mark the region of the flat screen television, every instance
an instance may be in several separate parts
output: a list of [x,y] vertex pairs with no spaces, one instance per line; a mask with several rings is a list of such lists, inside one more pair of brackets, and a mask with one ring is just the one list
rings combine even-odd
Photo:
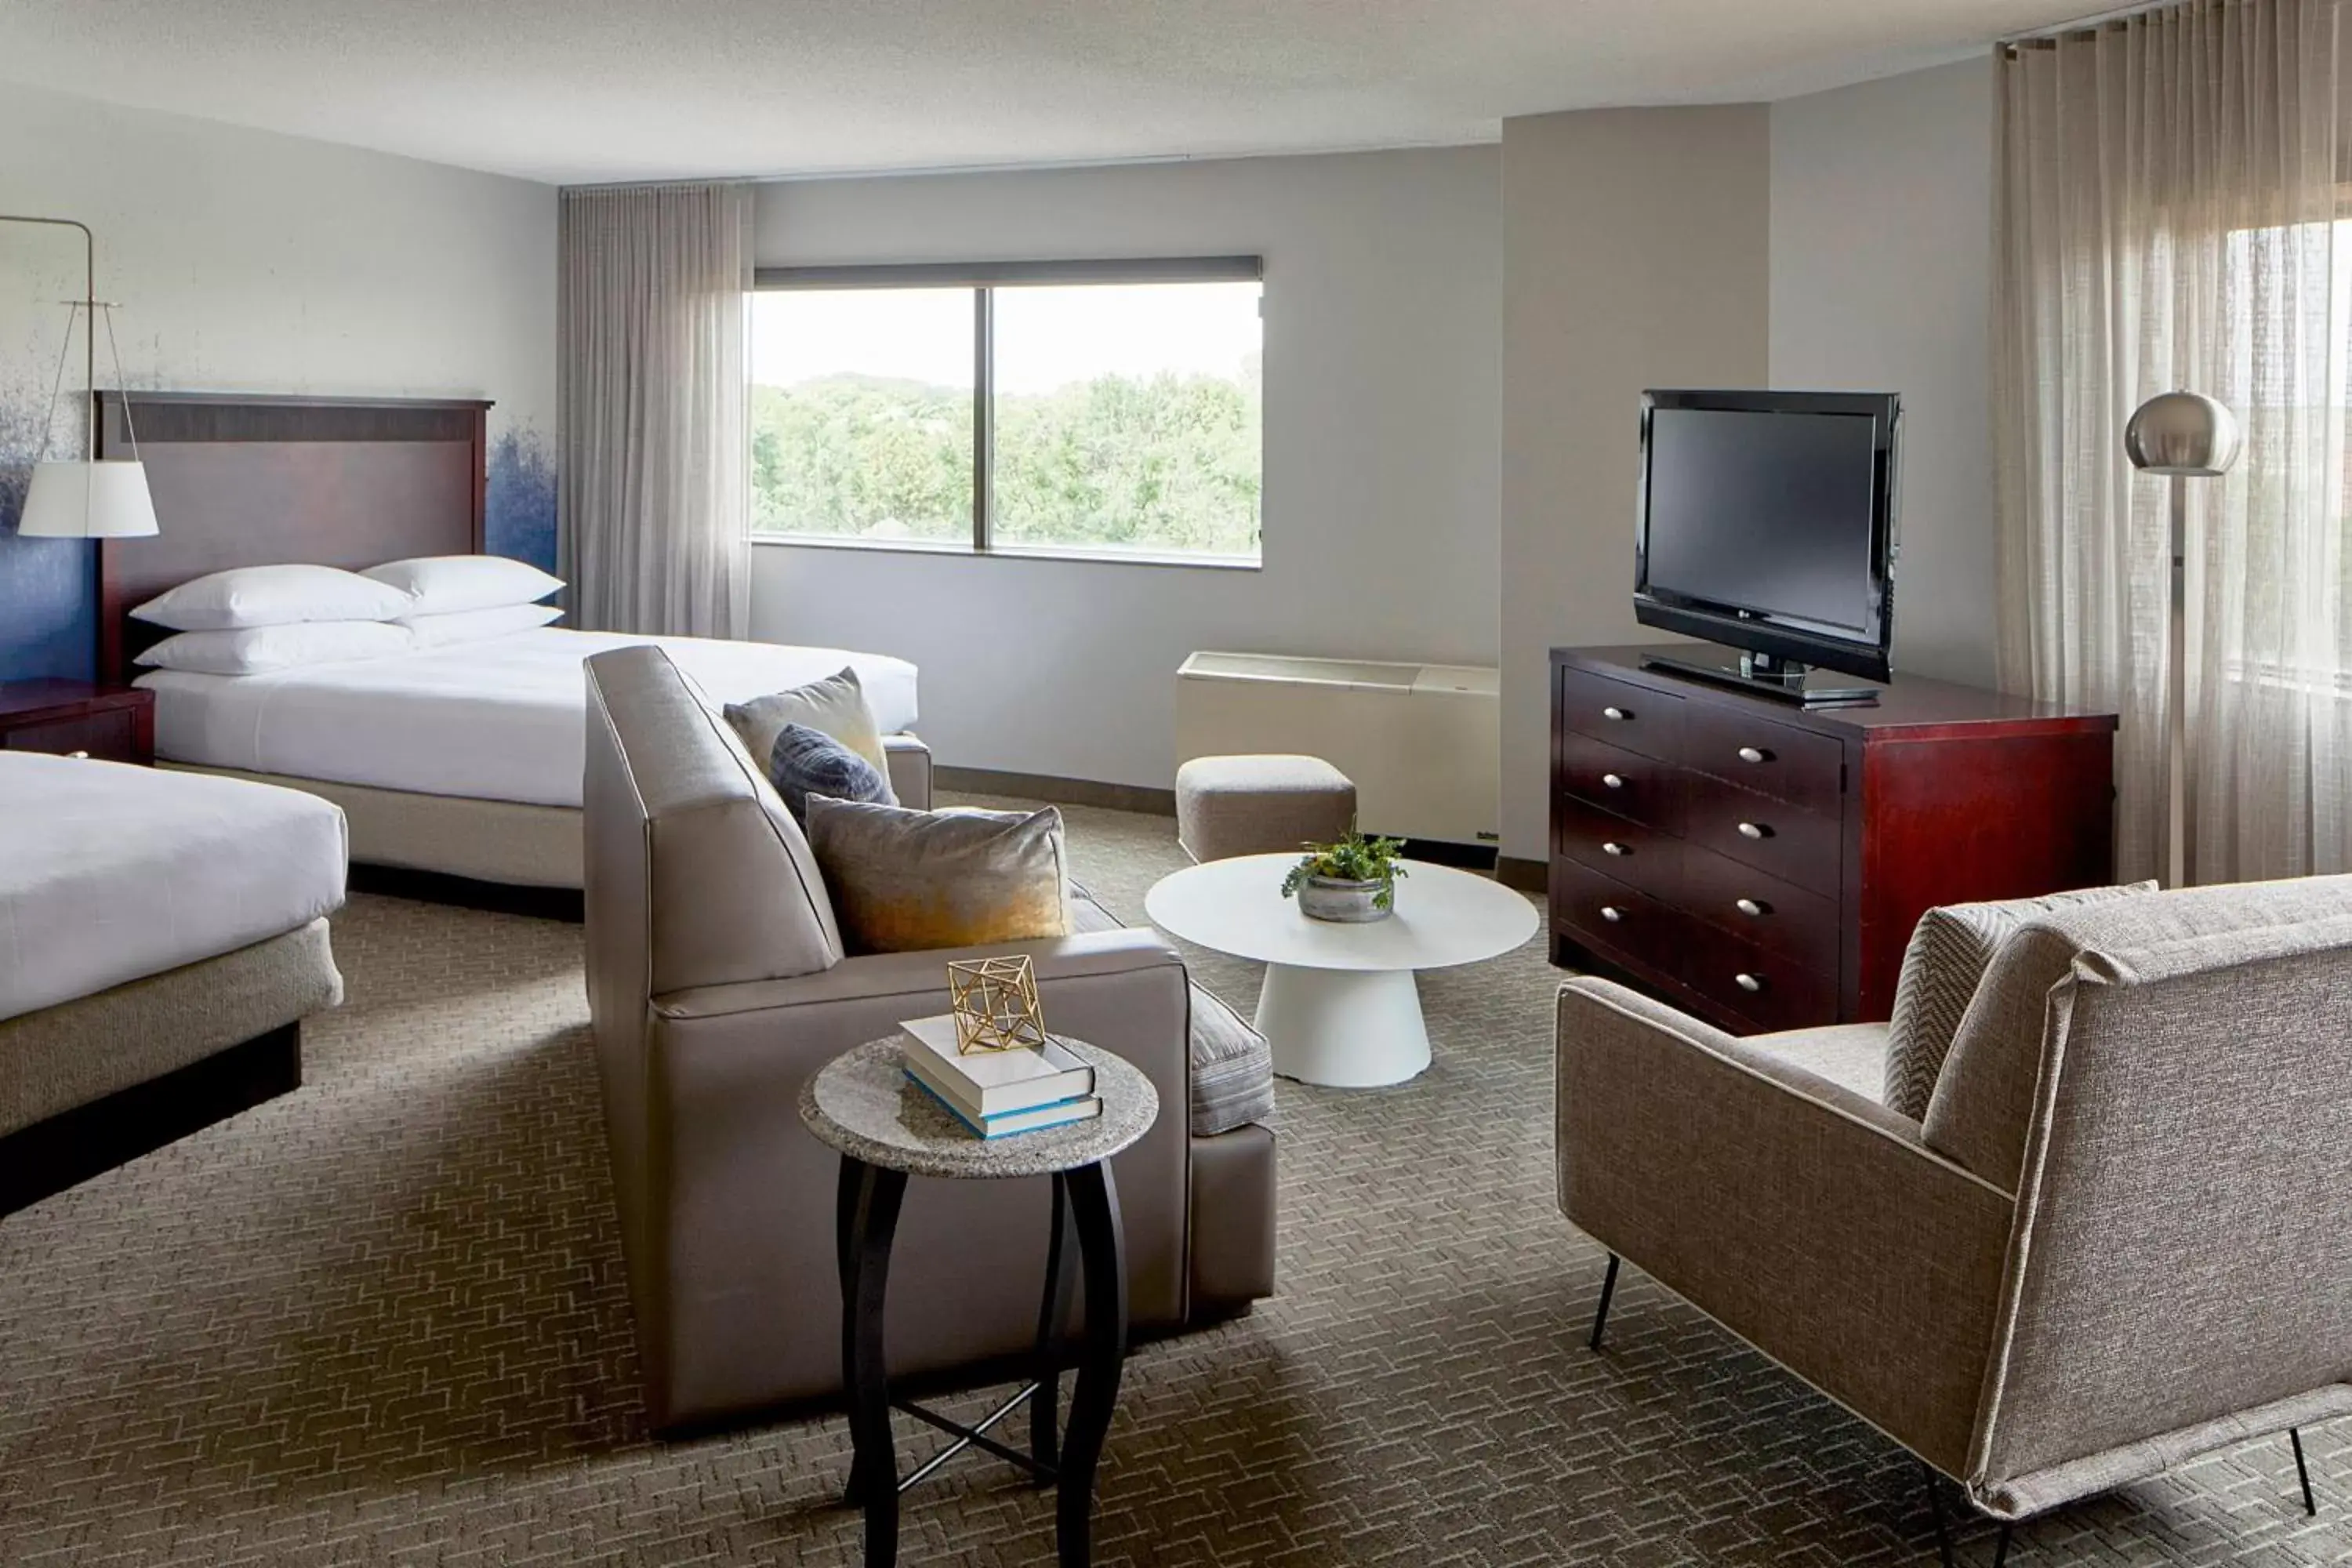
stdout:
[[1809,666],[1883,682],[1888,679],[1896,531],[1898,396],[1890,394],[1653,390],[1643,395],[1635,607],[1640,623],[1706,639],[1740,652],[1737,664],[1656,657],[1656,666],[1808,703],[1869,700],[1870,689],[1832,688],[1807,679]]

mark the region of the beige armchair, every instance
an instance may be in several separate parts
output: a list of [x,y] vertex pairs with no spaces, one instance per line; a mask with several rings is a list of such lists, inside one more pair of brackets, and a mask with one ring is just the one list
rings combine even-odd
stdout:
[[[587,976],[636,1332],[651,1415],[661,1429],[702,1425],[838,1394],[841,1360],[835,1225],[837,1160],[802,1126],[795,1102],[804,1079],[835,1056],[913,1017],[946,1011],[945,962],[999,952],[1029,953],[1053,1026],[1125,1057],[1154,1081],[1162,1111],[1151,1132],[1115,1162],[1126,1227],[1132,1327],[1142,1335],[1237,1312],[1273,1288],[1274,1135],[1255,1122],[1197,1137],[1187,1124],[1194,1085],[1188,1035],[1196,1004],[1180,958],[1150,930],[1104,929],[1052,940],[949,952],[845,956],[829,896],[798,827],[723,721],[706,710],[660,649],[635,647],[587,660],[589,726],[585,780]],[[894,1259],[889,1356],[894,1376],[959,1374],[1030,1350],[1045,1262],[1051,1189],[1040,1182],[918,1183],[908,1193]]]
[[[1909,1120],[1806,1065],[1852,1066],[1877,1025],[1738,1039],[1604,980],[1571,979],[1559,994],[1557,1104],[1559,1203],[1566,1216],[1612,1254],[1591,1337],[1597,1351],[1622,1257],[1917,1455],[1990,1516],[2008,1523],[2158,1472],[2207,1451],[2352,1412],[2352,877],[2146,894],[2037,918],[2002,946],[1970,1001],[1922,1121]],[[2297,1436],[2293,1440],[2305,1508],[2313,1500]]]

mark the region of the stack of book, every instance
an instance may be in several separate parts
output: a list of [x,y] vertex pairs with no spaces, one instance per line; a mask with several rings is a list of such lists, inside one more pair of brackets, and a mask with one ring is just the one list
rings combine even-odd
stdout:
[[1059,1126],[1098,1117],[1102,1110],[1092,1068],[1055,1038],[1041,1047],[965,1054],[959,1052],[953,1018],[941,1016],[901,1024],[904,1063],[908,1077],[977,1137],[993,1138]]

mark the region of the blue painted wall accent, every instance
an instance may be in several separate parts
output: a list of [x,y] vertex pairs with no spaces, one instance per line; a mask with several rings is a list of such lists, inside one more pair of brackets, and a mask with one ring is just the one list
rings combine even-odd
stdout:
[[523,560],[551,573],[555,570],[557,552],[557,485],[555,465],[549,443],[537,429],[527,424],[500,433],[493,443],[488,463],[486,508],[486,546],[488,552]]
[[18,538],[15,531],[29,476],[47,432],[47,400],[30,392],[0,405],[0,680],[42,677],[92,679],[96,662],[96,547],[81,541]]

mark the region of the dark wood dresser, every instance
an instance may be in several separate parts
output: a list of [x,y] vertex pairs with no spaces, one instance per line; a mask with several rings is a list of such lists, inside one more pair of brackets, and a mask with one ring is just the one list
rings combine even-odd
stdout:
[[1898,676],[1875,705],[1811,710],[1641,667],[1643,654],[1686,648],[1591,647],[1553,649],[1550,923],[1554,963],[1616,973],[1691,1013],[1741,1033],[1886,1018],[1904,952],[1920,913],[1940,904],[2026,896],[2112,880],[2114,715],[2072,711],[1977,689]]
[[153,693],[144,689],[45,679],[0,682],[0,749],[94,758],[145,765],[153,761]]

